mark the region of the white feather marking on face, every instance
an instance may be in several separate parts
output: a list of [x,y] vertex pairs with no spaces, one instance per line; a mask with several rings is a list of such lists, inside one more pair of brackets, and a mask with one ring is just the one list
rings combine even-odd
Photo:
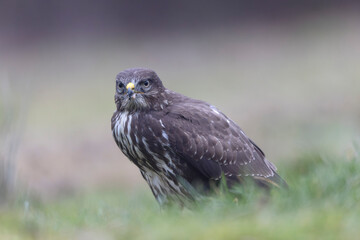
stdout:
[[161,119],[159,121],[162,127],[165,128],[165,127]]

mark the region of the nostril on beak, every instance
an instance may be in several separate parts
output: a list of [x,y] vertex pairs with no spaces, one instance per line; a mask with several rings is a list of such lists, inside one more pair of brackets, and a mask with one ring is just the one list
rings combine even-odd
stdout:
[[135,88],[134,84],[130,82],[130,83],[127,84],[126,89],[129,89],[127,90],[131,89],[133,91]]

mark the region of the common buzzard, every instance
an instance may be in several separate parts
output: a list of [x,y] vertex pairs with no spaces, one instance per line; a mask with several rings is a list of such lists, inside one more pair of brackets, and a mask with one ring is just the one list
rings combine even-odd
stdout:
[[254,179],[257,184],[267,187],[272,185],[279,186],[286,186],[285,181],[277,174],[275,165],[266,159],[264,153],[253,141],[248,138],[238,125],[222,113],[215,107],[203,101],[195,100],[165,88],[155,72],[149,69],[138,68],[121,71],[116,78],[116,91],[115,96],[116,110],[111,121],[113,135],[116,143],[121,150],[140,170],[143,177],[147,182],[160,205],[172,202],[183,204],[186,200],[194,200],[197,196],[211,192],[214,186],[218,186],[223,177],[229,187],[248,178]]

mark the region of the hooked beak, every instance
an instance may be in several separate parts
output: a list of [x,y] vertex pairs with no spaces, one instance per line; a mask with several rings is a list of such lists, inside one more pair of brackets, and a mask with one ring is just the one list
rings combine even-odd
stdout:
[[129,99],[132,98],[134,99],[135,97],[134,93],[134,89],[135,87],[133,83],[128,83],[126,87],[127,91],[127,96],[128,94]]

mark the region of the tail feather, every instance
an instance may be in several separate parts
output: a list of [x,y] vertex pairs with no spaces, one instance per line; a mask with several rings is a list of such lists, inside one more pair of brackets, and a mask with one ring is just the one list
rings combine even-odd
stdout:
[[264,185],[268,187],[275,186],[279,188],[289,189],[288,185],[285,180],[280,177],[275,171],[274,174],[274,175],[270,177],[264,178],[266,177],[255,177],[256,181],[257,179],[261,185]]

